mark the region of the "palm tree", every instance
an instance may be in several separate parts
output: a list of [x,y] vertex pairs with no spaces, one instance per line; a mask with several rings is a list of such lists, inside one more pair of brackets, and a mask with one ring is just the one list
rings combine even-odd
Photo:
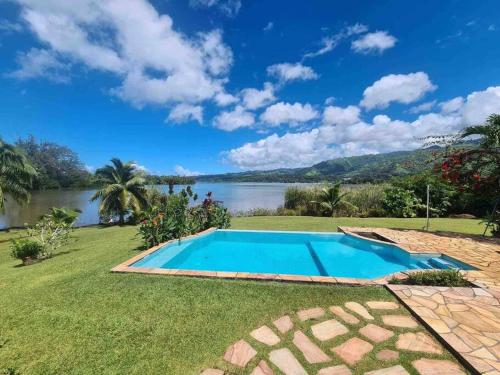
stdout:
[[500,114],[491,114],[488,118],[485,124],[481,125],[477,125],[466,127],[462,133],[460,138],[464,138],[473,135],[477,135],[481,137],[480,146],[485,149],[491,149],[500,147]]
[[105,185],[92,196],[91,201],[100,199],[99,214],[102,216],[113,216],[118,215],[120,226],[124,223],[125,215],[131,211],[138,213],[148,205],[147,198],[146,180],[144,179],[134,163],[130,162],[124,163],[118,158],[111,159],[112,165],[107,165],[97,170],[96,175]]
[[5,142],[0,138],[0,211],[4,210],[5,197],[7,194],[19,203],[27,203],[30,197],[29,190],[31,187],[33,179],[37,174],[36,170],[34,168],[29,162],[25,155],[15,147]]
[[316,203],[320,205],[321,209],[325,212],[330,216],[333,217],[336,207],[343,203],[344,203],[343,197],[347,195],[347,193],[340,193],[341,184],[338,183],[333,185],[327,186],[321,189],[319,193],[316,201],[312,201],[312,203]]

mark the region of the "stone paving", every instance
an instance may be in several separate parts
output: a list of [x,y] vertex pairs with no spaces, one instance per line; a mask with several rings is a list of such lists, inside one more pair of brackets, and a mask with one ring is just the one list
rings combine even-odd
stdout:
[[316,307],[301,310],[268,320],[268,323],[249,331],[248,335],[228,347],[222,358],[214,368],[203,370],[202,375],[244,374],[259,375],[305,375],[309,374],[326,375],[348,375],[359,374],[372,375],[447,374],[451,375],[466,374],[465,370],[457,363],[451,360],[447,351],[412,318],[400,304],[387,301],[369,301],[363,304],[356,302],[348,302],[340,306]]
[[356,235],[367,233],[386,241],[394,243],[399,247],[411,253],[437,253],[444,254],[458,260],[474,266],[478,270],[468,271],[465,272],[468,280],[479,286],[493,289],[497,296],[500,296],[500,239],[478,236],[453,233],[433,233],[421,231],[409,230],[399,230],[383,228],[351,227],[339,227],[338,230],[348,234]]
[[[402,285],[389,285],[388,287],[403,303],[411,311],[417,316],[457,354],[478,372],[490,375],[500,374],[500,299],[489,290],[478,288],[457,288]],[[415,343],[407,342],[406,346],[414,347]]]

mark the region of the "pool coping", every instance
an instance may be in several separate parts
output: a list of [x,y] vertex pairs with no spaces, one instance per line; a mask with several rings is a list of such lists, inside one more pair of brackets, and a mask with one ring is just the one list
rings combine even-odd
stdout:
[[[325,276],[313,276],[282,274],[239,272],[217,271],[206,271],[186,269],[176,269],[133,267],[131,265],[169,244],[179,241],[177,238],[154,246],[127,260],[112,268],[110,272],[121,273],[133,273],[163,275],[195,277],[207,278],[230,279],[259,280],[321,284],[339,284],[355,286],[378,286],[387,285],[391,279],[397,279],[404,280],[412,273],[426,271],[424,270],[410,270],[392,273],[382,277],[371,279],[339,277]],[[364,237],[350,232],[346,233],[341,230],[341,232],[274,231],[259,231],[263,232],[302,233],[311,233],[339,235],[343,234],[387,245],[392,245],[411,255],[417,255],[400,246],[396,243],[377,240]],[[188,240],[204,236],[217,230],[217,228],[210,228],[196,234],[183,237],[179,240]],[[422,255],[430,255],[439,256],[443,253],[433,252],[427,253],[418,253]],[[250,230],[254,232],[259,230]]]

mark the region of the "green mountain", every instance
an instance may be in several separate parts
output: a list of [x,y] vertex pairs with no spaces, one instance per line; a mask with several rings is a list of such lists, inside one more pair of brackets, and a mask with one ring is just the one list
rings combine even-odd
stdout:
[[410,151],[402,151],[379,154],[357,156],[333,159],[321,162],[310,167],[300,168],[287,168],[264,171],[250,171],[244,172],[197,176],[196,180],[200,182],[316,182],[341,180],[352,183],[373,182],[382,181],[394,176],[400,176],[414,174],[433,167],[436,156],[443,149],[437,146]]

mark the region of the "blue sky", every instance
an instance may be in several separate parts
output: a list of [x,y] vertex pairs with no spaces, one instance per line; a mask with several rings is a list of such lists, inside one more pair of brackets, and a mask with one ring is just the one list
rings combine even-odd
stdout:
[[9,141],[32,134],[39,139],[61,143],[75,149],[88,167],[99,167],[115,156],[136,162],[154,173],[177,174],[205,173],[307,166],[323,160],[337,157],[418,148],[425,135],[455,133],[468,124],[483,122],[489,113],[500,112],[500,8],[497,1],[309,1],[188,0],[184,1],[112,0],[18,0],[0,2],[0,136]]

